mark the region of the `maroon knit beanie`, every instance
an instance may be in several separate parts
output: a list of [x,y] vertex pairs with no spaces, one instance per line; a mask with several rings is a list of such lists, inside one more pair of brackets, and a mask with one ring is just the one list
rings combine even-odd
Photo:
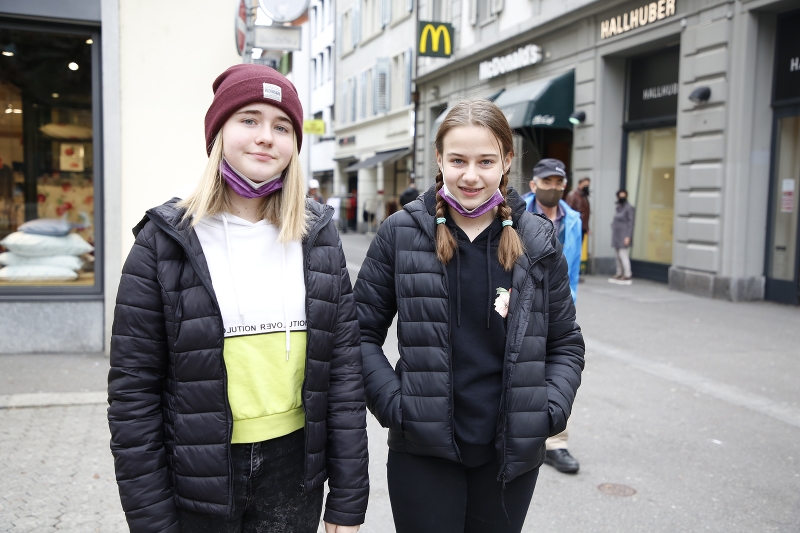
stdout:
[[293,124],[297,140],[298,153],[302,144],[303,110],[295,87],[288,79],[275,70],[267,66],[252,64],[239,64],[231,67],[217,77],[212,86],[214,93],[214,99],[205,116],[205,136],[207,151],[209,155],[215,137],[229,117],[240,108],[248,104],[259,102],[275,106],[285,111]]

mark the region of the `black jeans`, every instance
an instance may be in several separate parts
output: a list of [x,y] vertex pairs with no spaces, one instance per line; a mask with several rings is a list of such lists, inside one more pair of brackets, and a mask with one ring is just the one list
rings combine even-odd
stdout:
[[419,456],[389,450],[387,471],[390,500],[397,533],[517,533],[521,531],[534,490],[538,474],[538,468],[521,475],[506,484],[505,492],[497,478],[500,466],[493,460],[483,465],[472,468],[445,459]]
[[234,508],[231,517],[218,516],[179,509],[180,530],[185,533],[316,533],[321,515],[323,495],[323,485],[306,494],[301,487],[304,473],[304,433],[302,429],[285,436],[258,443],[232,445]]

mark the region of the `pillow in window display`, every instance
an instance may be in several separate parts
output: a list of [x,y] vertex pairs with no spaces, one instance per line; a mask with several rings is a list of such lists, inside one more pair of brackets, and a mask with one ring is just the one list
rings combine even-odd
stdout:
[[0,253],[0,265],[9,266],[31,266],[35,265],[48,266],[56,266],[70,269],[74,271],[80,271],[83,267],[84,261],[80,257],[73,255],[60,255],[40,257],[29,257],[21,256],[11,252]]
[[17,255],[28,257],[39,257],[61,255],[71,255],[78,256],[95,250],[92,246],[76,233],[72,233],[63,237],[30,234],[18,231],[5,237],[0,244]]
[[64,236],[69,234],[72,229],[72,224],[66,220],[50,218],[39,218],[24,223],[17,228],[24,233],[40,235],[59,236]]
[[63,281],[73,281],[78,278],[78,274],[74,271],[68,268],[55,266],[35,265],[19,266],[6,266],[0,270],[0,281],[11,282]]

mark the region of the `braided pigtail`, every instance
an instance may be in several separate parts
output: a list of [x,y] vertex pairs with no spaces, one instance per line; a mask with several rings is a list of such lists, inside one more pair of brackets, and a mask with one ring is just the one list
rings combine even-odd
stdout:
[[517,232],[511,223],[512,212],[507,202],[507,193],[506,188],[508,180],[507,174],[504,174],[499,189],[504,198],[504,202],[498,206],[498,216],[503,222],[501,237],[498,249],[498,259],[500,263],[506,271],[511,271],[518,258],[524,253],[524,249],[523,244]]
[[436,175],[436,242],[437,256],[442,263],[447,265],[452,258],[457,247],[457,243],[451,232],[443,222],[447,211],[447,204],[438,193],[443,185],[443,177],[441,171]]

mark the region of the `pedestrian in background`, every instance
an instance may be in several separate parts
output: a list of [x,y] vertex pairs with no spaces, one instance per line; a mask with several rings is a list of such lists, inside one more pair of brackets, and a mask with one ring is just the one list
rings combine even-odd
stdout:
[[[389,429],[387,479],[397,533],[518,533],[522,528],[545,452],[544,441],[566,427],[584,364],[584,345],[570,292],[567,265],[551,223],[526,212],[524,200],[507,184],[513,153],[512,132],[502,111],[488,100],[469,100],[453,105],[438,130],[434,143],[439,170],[433,187],[382,223],[362,265],[355,288],[362,339],[363,370],[367,405],[381,424]],[[394,370],[381,348],[396,314],[400,359]]]
[[318,530],[325,478],[331,476],[324,520],[326,533],[355,533],[364,519],[369,491],[367,447],[358,324],[345,260],[330,209],[305,198],[305,181],[298,155],[302,144],[302,108],[294,85],[274,69],[246,63],[229,68],[213,82],[214,98],[204,120],[208,162],[200,185],[184,200],[175,199],[148,211],[134,231],[137,239],[123,267],[112,330],[108,414],[120,498],[132,533],[174,533],[259,531],[313,533]]
[[[564,163],[557,159],[547,158],[541,160],[534,166],[532,179],[529,184],[531,192],[527,207],[528,211],[546,216],[552,222],[558,240],[563,247],[563,253],[567,263],[572,299],[576,304],[580,270],[581,255],[582,223],[580,214],[571,208],[562,197],[567,184],[567,177]],[[547,439],[544,463],[564,473],[577,473],[581,464],[568,451],[569,423],[563,431]]]
[[612,246],[615,250],[616,264],[616,274],[607,281],[618,284],[629,285],[632,283],[632,275],[629,250],[632,244],[632,240],[635,215],[635,209],[627,200],[627,191],[621,188],[617,193],[617,199],[616,208],[612,223]]
[[[587,263],[588,259],[587,254],[587,240],[589,232],[589,224],[591,211],[589,199],[590,189],[590,178],[584,177],[578,181],[578,187],[570,192],[565,199],[566,202],[571,208],[580,213],[582,225],[582,237],[580,271],[581,276],[586,275]],[[583,281],[582,276],[580,281]]]
[[409,186],[402,192],[400,196],[399,201],[401,207],[414,200],[419,196],[419,192],[415,186],[414,180],[411,180]]
[[319,193],[319,181],[313,178],[308,181],[308,198],[310,198],[321,204],[325,204],[323,197]]

